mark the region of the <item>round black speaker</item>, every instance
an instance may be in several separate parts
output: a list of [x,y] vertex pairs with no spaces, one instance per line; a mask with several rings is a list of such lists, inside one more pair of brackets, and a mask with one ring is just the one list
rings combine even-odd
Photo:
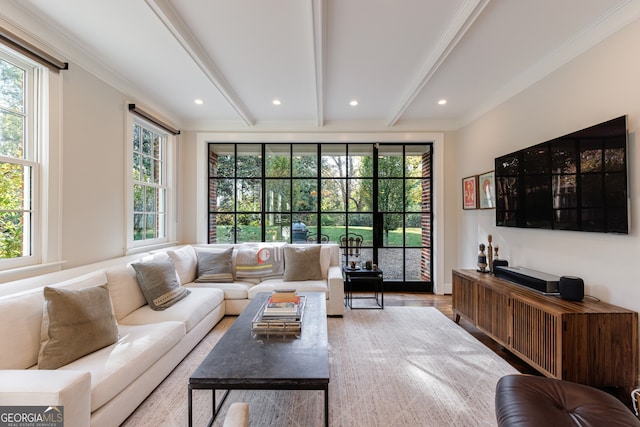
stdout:
[[582,279],[578,277],[570,276],[562,276],[559,280],[559,291],[561,298],[568,300],[577,301],[582,301],[584,297],[584,283]]

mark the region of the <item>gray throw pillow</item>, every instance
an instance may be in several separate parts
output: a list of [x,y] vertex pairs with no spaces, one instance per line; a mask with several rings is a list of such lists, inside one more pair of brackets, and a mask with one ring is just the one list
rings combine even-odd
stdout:
[[285,246],[284,251],[285,266],[284,277],[284,281],[322,280],[322,272],[320,266],[320,246],[299,247]]
[[200,249],[196,249],[198,261],[197,272],[198,277],[194,282],[233,282],[232,267],[232,261],[233,247],[225,250]]
[[180,285],[172,259],[168,258],[163,260],[135,263],[130,264],[136,272],[136,277],[141,290],[150,308],[156,311],[164,310],[191,294],[189,290]]
[[43,317],[41,329],[41,343],[38,358],[38,369],[56,369],[97,350],[115,343],[118,339],[118,329],[108,290],[107,284],[93,287],[75,290],[45,287]]

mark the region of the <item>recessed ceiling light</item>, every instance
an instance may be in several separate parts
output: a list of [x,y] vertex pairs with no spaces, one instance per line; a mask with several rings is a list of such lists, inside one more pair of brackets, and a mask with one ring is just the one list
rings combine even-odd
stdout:
[[194,100],[195,104],[202,105],[204,103],[202,99],[196,99]]
[[281,105],[281,101],[279,99],[275,99],[272,101],[273,105]]
[[359,104],[357,100],[351,100],[349,103],[350,106],[354,107],[358,105]]
[[438,102],[439,105],[445,105],[447,102],[447,100],[445,99],[440,99]]

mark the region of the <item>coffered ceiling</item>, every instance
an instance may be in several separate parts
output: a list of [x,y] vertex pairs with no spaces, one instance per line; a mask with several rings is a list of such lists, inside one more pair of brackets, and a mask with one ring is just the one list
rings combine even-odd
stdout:
[[400,129],[409,127],[425,130],[456,129],[540,79],[640,16],[640,0],[37,0],[0,0],[0,17],[52,47],[74,66],[82,66],[136,100],[173,119],[178,127],[195,130],[230,129],[244,130],[275,129]]

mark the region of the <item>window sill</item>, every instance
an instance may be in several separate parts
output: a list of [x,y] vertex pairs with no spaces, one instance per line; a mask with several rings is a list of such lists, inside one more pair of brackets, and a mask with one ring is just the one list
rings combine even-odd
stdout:
[[9,269],[0,272],[0,283],[4,283],[12,281],[31,277],[54,272],[62,270],[62,267],[67,261],[58,261],[49,263],[39,264]]
[[133,255],[146,252],[150,252],[156,250],[174,246],[178,245],[178,241],[172,241],[170,242],[166,242],[150,245],[135,247],[131,247],[126,250],[126,255]]

